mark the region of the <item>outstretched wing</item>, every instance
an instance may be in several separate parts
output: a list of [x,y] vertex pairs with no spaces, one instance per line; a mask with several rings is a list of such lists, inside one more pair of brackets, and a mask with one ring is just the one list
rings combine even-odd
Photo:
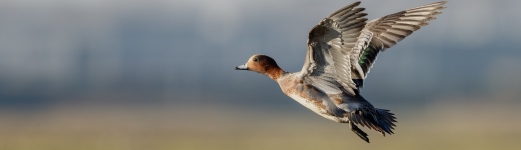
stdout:
[[366,24],[366,14],[362,12],[365,8],[354,8],[360,4],[359,2],[355,2],[333,13],[324,19],[309,32],[308,48],[304,65],[301,72],[302,77],[304,78],[306,82],[310,82],[318,88],[329,94],[338,94],[343,91],[339,88],[342,87],[355,96],[356,85],[353,81],[351,75],[351,62],[352,48],[355,46],[360,33]]
[[362,33],[367,35],[372,34],[372,38],[370,38],[370,42],[358,56],[358,63],[362,68],[355,68],[356,72],[362,74],[360,77],[356,77],[353,79],[365,79],[379,52],[391,47],[395,45],[395,44],[422,27],[428,25],[428,21],[436,19],[435,16],[441,14],[440,10],[445,8],[443,5],[448,1],[442,1],[410,9],[402,11],[373,20],[367,23]]

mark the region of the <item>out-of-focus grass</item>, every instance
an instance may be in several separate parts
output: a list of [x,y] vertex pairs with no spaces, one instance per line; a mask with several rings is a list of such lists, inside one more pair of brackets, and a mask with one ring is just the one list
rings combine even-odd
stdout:
[[463,104],[451,105],[440,104],[424,109],[416,109],[406,108],[407,111],[393,110],[397,115],[399,120],[396,134],[383,137],[377,133],[368,129],[363,129],[368,133],[372,143],[368,144],[361,140],[349,130],[347,125],[331,122],[303,109],[296,112],[274,112],[270,110],[249,110],[244,108],[187,106],[134,108],[88,106],[90,107],[59,107],[36,113],[4,111],[0,113],[0,149],[5,150],[137,150],[145,149],[154,150],[184,150],[213,149],[220,150],[241,149],[261,150],[270,149],[355,149],[359,148],[374,149],[426,150],[453,149],[487,150],[492,149],[512,150],[521,148],[521,119],[519,119],[520,110],[514,106],[467,105]]

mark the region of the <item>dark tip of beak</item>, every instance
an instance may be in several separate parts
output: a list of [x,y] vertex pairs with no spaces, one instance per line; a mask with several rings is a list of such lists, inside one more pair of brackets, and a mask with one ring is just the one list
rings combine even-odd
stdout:
[[235,70],[248,70],[248,67],[245,65],[242,65],[235,67]]
[[249,70],[244,68],[243,68],[235,67],[235,70]]

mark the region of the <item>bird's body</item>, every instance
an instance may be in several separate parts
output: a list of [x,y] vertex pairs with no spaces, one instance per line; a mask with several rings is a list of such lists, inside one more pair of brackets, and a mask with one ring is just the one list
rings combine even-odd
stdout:
[[[358,108],[373,108],[373,106],[358,95],[354,96],[348,94],[343,92],[336,94],[329,94],[325,93],[314,85],[299,78],[299,73],[288,73],[280,77],[277,81],[282,90],[285,94],[298,102],[307,108],[320,115],[324,117],[333,121],[338,122],[345,123],[349,121],[347,114],[347,112],[354,112]],[[340,107],[336,106],[339,105]]]
[[331,120],[342,123],[349,123],[351,130],[364,140],[368,142],[367,134],[355,125],[361,125],[377,131],[384,135],[393,133],[395,118],[388,110],[376,108],[361,96],[359,92],[367,75],[379,52],[392,46],[421,27],[427,25],[427,21],[435,19],[434,16],[440,14],[446,1],[443,1],[403,11],[367,22],[363,8],[357,8],[360,2],[353,3],[335,12],[324,19],[310,31],[307,44],[308,48],[304,65],[300,72],[289,73],[281,69],[271,57],[264,55],[253,55],[246,64],[236,67],[236,69],[254,71],[265,75],[276,81],[285,94],[319,115]]

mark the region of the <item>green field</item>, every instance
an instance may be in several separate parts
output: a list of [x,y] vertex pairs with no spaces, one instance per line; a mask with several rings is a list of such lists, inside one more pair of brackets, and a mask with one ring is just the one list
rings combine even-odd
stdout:
[[364,142],[349,130],[347,125],[335,123],[322,118],[304,109],[295,111],[251,110],[240,107],[217,106],[211,107],[182,106],[172,107],[149,107],[145,108],[131,107],[99,107],[95,106],[81,107],[58,107],[36,112],[24,112],[2,111],[0,115],[0,150],[163,150],[226,150],[235,149],[239,150],[294,149],[302,150],[311,149],[355,149],[362,148],[366,149],[429,150],[447,150],[451,149],[486,150],[496,149],[501,150],[518,150],[521,146],[521,111],[514,105],[506,106],[475,105],[459,104],[457,105],[436,105],[431,107],[413,110],[406,108],[398,110],[392,110],[398,115],[398,127],[393,135],[383,137],[376,132],[364,128],[371,140],[370,144]]

